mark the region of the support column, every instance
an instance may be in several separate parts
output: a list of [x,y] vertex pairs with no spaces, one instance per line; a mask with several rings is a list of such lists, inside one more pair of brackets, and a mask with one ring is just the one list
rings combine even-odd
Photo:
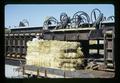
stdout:
[[107,65],[107,59],[106,61],[107,57],[107,51],[106,46],[107,48],[106,43],[106,34],[104,34],[104,63],[106,67]]
[[[99,55],[100,51],[99,53],[99,48],[97,48],[97,55]],[[99,44],[99,39],[97,39],[97,44],[99,47],[100,42]]]

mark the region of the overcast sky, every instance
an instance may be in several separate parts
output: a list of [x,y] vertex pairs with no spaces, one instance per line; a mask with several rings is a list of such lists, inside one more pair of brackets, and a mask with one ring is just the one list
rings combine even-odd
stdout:
[[24,4],[15,5],[9,4],[5,6],[5,27],[9,28],[7,27],[12,26],[10,27],[14,28],[14,26],[18,26],[20,21],[24,19],[27,19],[29,22],[29,26],[43,26],[43,22],[44,22],[46,16],[51,16],[55,17],[59,22],[60,14],[63,12],[67,13],[68,16],[72,17],[74,13],[76,13],[78,11],[83,11],[85,12],[90,16],[91,11],[95,8],[96,8],[100,9],[103,14],[107,17],[113,15],[114,17],[114,5],[110,4],[55,4],[57,5],[53,4],[37,4],[33,5],[29,4],[30,5],[26,4],[22,5]]

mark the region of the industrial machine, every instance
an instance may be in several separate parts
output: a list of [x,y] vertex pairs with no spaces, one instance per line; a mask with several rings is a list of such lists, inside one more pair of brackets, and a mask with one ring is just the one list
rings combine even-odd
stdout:
[[[26,42],[33,39],[37,33],[43,33],[45,41],[46,40],[53,40],[68,41],[72,41],[81,42],[82,44],[82,50],[85,56],[85,59],[88,66],[90,62],[94,62],[98,63],[100,62],[104,65],[100,65],[99,69],[104,71],[108,70],[109,71],[115,71],[115,67],[114,48],[114,40],[115,36],[114,31],[114,16],[111,16],[106,19],[106,18],[102,12],[98,9],[97,8],[93,9],[90,17],[86,12],[82,11],[79,11],[74,14],[71,19],[66,13],[61,13],[60,18],[60,22],[55,18],[51,16],[51,17],[46,18],[46,19],[43,24],[43,27],[31,27],[25,28],[24,23],[20,23],[20,27],[21,26],[24,28],[12,29],[11,28],[11,32],[5,34],[5,40],[6,44],[5,45],[6,48],[5,53],[6,51],[5,55],[6,63],[8,59],[13,61],[15,60],[19,62],[20,61],[24,62],[23,63],[21,66],[21,68],[23,71],[23,75],[25,75],[27,70],[33,71],[36,72],[37,77],[38,77],[41,75],[39,74],[40,70],[43,74],[43,77],[47,77],[47,73],[55,73],[53,74],[58,75],[62,74],[62,76],[67,77],[82,77],[79,75],[85,73],[83,69],[80,73],[80,71],[72,72],[46,68],[42,67],[29,66],[25,65],[25,58],[27,49]],[[91,55],[90,56],[89,50],[92,49],[97,49],[97,53],[95,56]],[[97,44],[91,45],[89,43],[90,40],[97,40]],[[100,49],[104,50],[103,55],[101,56],[99,51]],[[100,39],[101,40],[105,42],[102,44],[99,43]],[[72,74],[68,75],[67,74],[68,72]],[[29,25],[29,24],[26,20],[25,22]],[[29,74],[30,76],[30,72],[26,74]]]

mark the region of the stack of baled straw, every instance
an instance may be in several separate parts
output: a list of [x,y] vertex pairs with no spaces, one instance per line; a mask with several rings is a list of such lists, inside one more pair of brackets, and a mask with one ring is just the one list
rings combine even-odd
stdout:
[[69,42],[65,41],[49,40],[40,40],[36,41],[28,41],[27,44],[27,48],[26,63],[28,65],[32,65],[44,67],[54,68],[58,68],[66,70],[75,70],[81,63],[82,65],[82,62],[84,58],[83,54],[80,47],[80,42]]

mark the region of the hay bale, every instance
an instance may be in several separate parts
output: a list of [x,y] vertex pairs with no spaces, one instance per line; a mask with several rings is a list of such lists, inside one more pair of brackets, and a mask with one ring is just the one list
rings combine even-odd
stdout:
[[[31,65],[46,67],[53,68],[68,68],[69,70],[74,69],[76,69],[73,67],[77,65],[75,64],[80,64],[82,63],[83,55],[83,54],[80,47],[80,43],[78,42],[70,42],[53,40],[39,40],[37,41],[28,41],[27,44],[28,48],[27,49],[26,64]],[[70,49],[76,50],[73,52],[65,52],[65,50],[69,50]]]
[[78,58],[80,59],[59,59],[60,63],[70,63],[74,64],[79,63],[83,63],[81,62],[85,59],[82,58]]
[[62,59],[73,59],[80,58],[82,56],[76,53],[72,53],[74,52],[70,53],[61,53],[63,54],[59,57]]
[[68,63],[64,63],[62,66],[62,68],[75,68],[76,66],[76,64]]
[[55,41],[51,40],[49,41],[52,48],[60,47],[59,48],[60,50],[69,49],[77,49],[80,45],[81,44],[77,42],[73,42],[61,41],[53,40]]

